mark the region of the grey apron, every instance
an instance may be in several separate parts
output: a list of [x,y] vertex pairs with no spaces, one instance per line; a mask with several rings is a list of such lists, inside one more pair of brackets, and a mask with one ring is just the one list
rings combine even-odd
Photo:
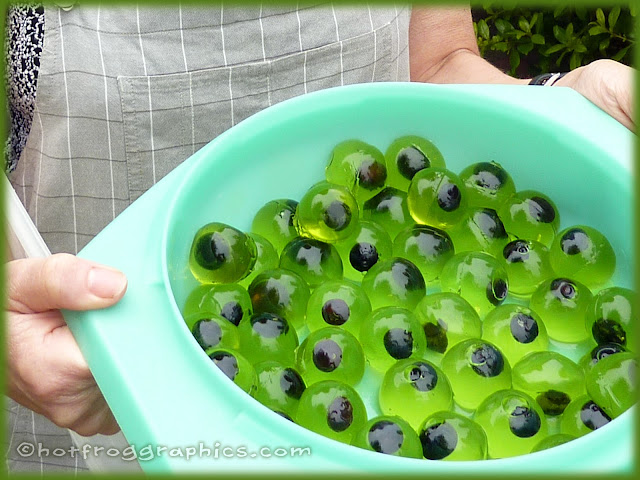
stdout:
[[[262,5],[197,7],[193,6],[149,7],[80,5],[71,8],[47,7],[45,11],[45,34],[33,123],[24,152],[9,178],[51,251],[77,253],[127,206],[207,142],[249,116],[280,101],[320,89],[355,83],[409,80],[408,35],[410,7],[406,5],[378,7],[318,5],[280,6]],[[67,447],[72,443],[69,435],[40,416],[12,402],[9,407],[9,467],[13,470],[35,470],[86,469],[86,462],[79,456],[20,457],[15,450],[22,441],[41,441],[44,447]]]

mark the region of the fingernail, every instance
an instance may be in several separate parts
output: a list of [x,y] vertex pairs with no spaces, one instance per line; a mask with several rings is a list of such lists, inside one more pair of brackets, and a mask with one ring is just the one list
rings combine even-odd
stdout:
[[88,278],[88,287],[91,293],[102,298],[114,298],[120,295],[126,286],[127,281],[125,275],[119,271],[96,267],[94,267],[89,271]]

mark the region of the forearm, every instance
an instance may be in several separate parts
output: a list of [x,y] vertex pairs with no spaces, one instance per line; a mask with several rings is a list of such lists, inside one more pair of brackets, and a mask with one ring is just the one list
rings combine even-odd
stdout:
[[471,13],[469,7],[413,7],[409,33],[411,81],[437,83],[487,83],[526,84],[527,80],[514,79],[480,57],[472,24]]

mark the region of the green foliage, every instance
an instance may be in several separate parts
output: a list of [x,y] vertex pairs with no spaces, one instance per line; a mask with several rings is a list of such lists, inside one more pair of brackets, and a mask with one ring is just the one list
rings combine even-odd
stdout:
[[606,8],[589,8],[582,6],[560,6],[555,8],[501,8],[488,4],[473,9],[474,27],[481,55],[500,65],[512,75],[531,76],[552,71],[569,71],[598,59],[605,58],[617,60],[629,65],[633,57],[632,48],[635,44],[634,25],[637,9],[633,2],[630,6],[617,6]]

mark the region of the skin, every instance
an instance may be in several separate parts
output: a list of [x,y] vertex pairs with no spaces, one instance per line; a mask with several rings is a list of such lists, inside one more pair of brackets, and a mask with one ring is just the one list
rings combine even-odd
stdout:
[[[16,260],[7,264],[8,282],[7,323],[8,353],[8,393],[11,398],[29,408],[48,417],[59,426],[73,429],[82,435],[115,434],[120,429],[107,406],[76,343],[64,321],[59,309],[86,310],[104,308],[114,304],[122,298],[126,289],[126,279],[122,273],[67,254],[58,254],[45,259]],[[479,56],[468,7],[414,7],[410,25],[410,61],[412,81],[438,83],[484,83],[527,84],[530,79],[514,79],[488,63]],[[632,108],[632,69],[613,61],[601,60],[574,70],[555,84],[573,88],[631,129],[635,129]]]

